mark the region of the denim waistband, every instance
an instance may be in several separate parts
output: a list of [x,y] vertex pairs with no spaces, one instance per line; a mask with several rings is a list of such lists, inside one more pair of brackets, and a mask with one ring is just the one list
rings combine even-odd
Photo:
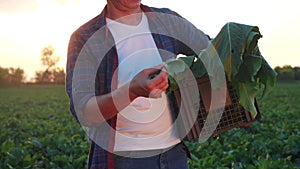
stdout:
[[131,158],[143,158],[150,157],[162,154],[174,148],[174,149],[176,148],[180,148],[180,146],[184,146],[185,148],[185,145],[181,142],[177,144],[168,148],[163,149],[147,150],[130,151],[120,151],[114,152],[114,155],[119,156],[121,156]]

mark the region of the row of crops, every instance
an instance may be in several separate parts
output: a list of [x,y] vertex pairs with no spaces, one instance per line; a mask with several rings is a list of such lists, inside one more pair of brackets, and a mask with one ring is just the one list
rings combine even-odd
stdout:
[[[87,136],[82,128],[75,121],[68,111],[68,101],[64,90],[64,86],[27,86],[20,88],[14,88],[0,89],[0,169],[13,168],[65,168],[86,168],[87,156],[89,145]],[[294,82],[292,83],[279,83],[268,97],[263,100],[259,100],[260,107],[263,117],[260,122],[255,122],[250,128],[244,129],[236,129],[211,138],[203,143],[187,143],[193,157],[189,162],[191,168],[225,168],[232,168],[236,169],[241,168],[256,168],[269,169],[300,168],[300,87],[300,83]]]

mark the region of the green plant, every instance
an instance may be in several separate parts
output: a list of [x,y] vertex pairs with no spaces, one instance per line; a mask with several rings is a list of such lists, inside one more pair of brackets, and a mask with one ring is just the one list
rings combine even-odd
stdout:
[[170,92],[178,89],[176,81],[184,79],[184,73],[188,67],[194,74],[195,78],[199,78],[205,75],[209,75],[214,82],[212,85],[215,89],[221,85],[222,80],[222,72],[219,71],[224,69],[224,71],[228,80],[234,87],[239,97],[239,103],[246,109],[252,113],[253,117],[255,117],[257,113],[254,104],[254,100],[261,92],[263,97],[270,92],[275,85],[277,73],[271,68],[260,52],[257,43],[262,36],[259,31],[258,27],[234,23],[227,23],[221,30],[217,36],[211,42],[206,49],[201,52],[198,56],[194,56],[182,57],[166,61],[166,69],[171,72],[169,77],[170,85],[168,92]]

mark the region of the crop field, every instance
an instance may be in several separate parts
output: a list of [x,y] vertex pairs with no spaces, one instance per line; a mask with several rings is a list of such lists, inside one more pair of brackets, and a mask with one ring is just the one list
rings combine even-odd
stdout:
[[[12,168],[16,169],[37,168],[47,168],[51,169],[60,168],[66,169],[79,168],[86,168],[89,145],[87,136],[83,128],[78,124],[68,111],[68,100],[63,86],[56,85],[44,86],[40,86],[36,85],[17,88],[12,88],[0,89],[0,169]],[[190,168],[221,169],[229,168],[237,169],[242,168],[249,169],[253,168],[270,169],[300,168],[300,82],[291,82],[289,83],[278,83],[271,93],[265,98],[259,101],[259,106],[262,114],[262,118],[259,122],[255,122],[250,128],[244,129],[235,129],[210,138],[205,143],[187,143],[193,158],[189,160]]]

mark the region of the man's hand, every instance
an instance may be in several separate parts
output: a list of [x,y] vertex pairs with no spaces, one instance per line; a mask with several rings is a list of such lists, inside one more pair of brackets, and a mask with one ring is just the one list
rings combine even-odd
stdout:
[[[157,98],[161,97],[161,95],[168,87],[168,75],[167,71],[164,66],[164,64],[162,64],[155,67],[145,69],[135,76],[130,83],[129,90],[129,95],[131,100],[133,100],[138,97],[146,97]],[[160,72],[155,76],[153,78],[153,74],[157,74],[155,73]]]

